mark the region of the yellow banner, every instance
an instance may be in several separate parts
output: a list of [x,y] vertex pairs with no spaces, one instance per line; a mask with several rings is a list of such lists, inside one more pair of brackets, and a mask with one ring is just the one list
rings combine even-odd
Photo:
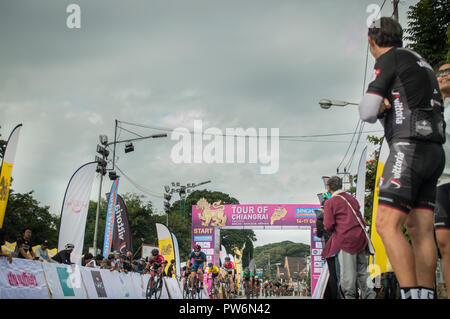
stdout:
[[3,162],[0,177],[0,228],[2,228],[8,199],[11,178],[13,165],[11,162],[11,164],[4,161]]
[[172,259],[175,259],[174,255],[174,247],[172,237],[164,239],[159,239],[158,241],[158,245],[160,253],[168,263],[167,264],[165,268],[165,272],[167,273],[168,268]]
[[378,206],[379,192],[379,181],[383,171],[385,163],[389,154],[389,148],[385,140],[383,140],[378,161],[377,168],[375,185],[373,207],[372,219],[371,232],[371,240],[374,246],[375,250],[375,257],[370,256],[369,265],[370,274],[372,279],[380,275],[386,271],[386,267],[388,260],[384,245],[376,229],[376,219]]

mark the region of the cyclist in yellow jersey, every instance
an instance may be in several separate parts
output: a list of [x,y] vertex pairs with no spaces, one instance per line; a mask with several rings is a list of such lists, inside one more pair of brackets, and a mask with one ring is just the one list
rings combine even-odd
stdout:
[[209,263],[208,265],[207,274],[211,273],[212,275],[212,279],[215,286],[218,282],[218,279],[220,279],[220,269],[212,264],[213,263]]

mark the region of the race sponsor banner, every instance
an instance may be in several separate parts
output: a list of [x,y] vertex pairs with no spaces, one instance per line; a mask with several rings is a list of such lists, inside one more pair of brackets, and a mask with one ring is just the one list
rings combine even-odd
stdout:
[[367,146],[366,146],[363,151],[359,162],[357,175],[356,194],[356,198],[361,208],[362,215],[364,216],[365,195],[366,167],[366,162]]
[[81,267],[77,265],[68,265],[44,262],[42,265],[50,292],[53,299],[86,299],[87,295],[81,273]]
[[[200,205],[194,205],[192,209],[192,217],[193,227],[216,227],[239,226],[299,226],[315,224],[315,220],[316,216],[315,211],[320,209],[320,205],[287,204],[277,205],[270,204],[268,205],[261,204],[251,205],[222,205],[215,203],[208,207],[203,203]],[[198,233],[195,235],[202,235],[206,238],[211,233],[207,232],[203,234]]]
[[[121,253],[125,254],[127,249],[132,249],[132,238],[131,234],[129,221],[127,208],[123,199],[120,195],[117,195],[117,201],[115,207],[115,219],[113,237],[113,242],[112,249],[117,250]],[[109,194],[107,196],[109,199]]]
[[176,278],[169,278],[165,277],[164,279],[165,283],[168,293],[170,299],[183,299],[183,296],[182,291],[181,291]]
[[176,235],[173,233],[171,233],[173,241],[174,246],[175,262],[176,277],[180,277],[181,275],[181,263],[179,251],[179,247]]
[[158,244],[160,253],[168,263],[166,264],[165,271],[167,272],[171,260],[174,259],[174,245],[171,233],[169,229],[164,225],[159,223],[156,223],[157,234],[158,238]]
[[316,285],[316,289],[314,291],[312,295],[312,299],[323,299],[323,298],[329,278],[329,272],[327,264],[325,264],[322,268],[322,270],[319,278]]
[[118,185],[119,181],[119,176],[113,183],[108,198],[107,214],[105,223],[104,242],[103,251],[103,255],[106,259],[111,252],[112,248],[112,243],[114,226],[115,220],[115,210],[117,198]]
[[45,279],[44,273],[41,262],[17,258],[13,258],[13,262],[9,263],[6,258],[2,257],[0,259],[0,299],[49,299],[49,293]]
[[137,273],[132,272],[130,273],[129,274],[129,279],[131,282],[133,286],[134,290],[134,298],[137,299],[144,299],[146,298],[145,291],[146,285],[144,289],[143,280],[143,275],[141,275]]
[[373,205],[372,221],[371,230],[371,240],[374,246],[375,250],[375,256],[370,256],[369,263],[369,267],[372,280],[375,278],[375,285],[380,288],[380,277],[382,273],[386,272],[386,266],[388,261],[384,245],[376,229],[376,220],[378,205],[380,179],[382,175],[385,164],[389,155],[389,145],[384,137],[382,143],[379,153],[378,158]]
[[95,268],[81,267],[81,273],[85,286],[87,293],[89,299],[101,299],[114,298],[114,293],[111,285],[108,285],[110,270]]
[[0,228],[2,228],[3,223],[6,210],[6,207],[9,195],[10,185],[14,161],[18,143],[18,141],[22,124],[18,124],[13,130],[8,139],[5,150],[1,167],[0,174]]
[[81,258],[84,241],[85,227],[90,197],[93,181],[95,175],[97,164],[96,162],[90,162],[80,167],[71,178],[68,184],[64,198],[62,207],[59,231],[58,247],[58,251],[64,250],[66,244],[70,243],[75,245],[73,252],[71,254],[71,261],[79,265],[81,264]]

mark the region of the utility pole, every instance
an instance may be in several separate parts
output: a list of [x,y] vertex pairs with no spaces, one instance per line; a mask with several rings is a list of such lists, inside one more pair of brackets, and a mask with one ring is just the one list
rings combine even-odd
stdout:
[[101,154],[102,158],[96,156],[95,159],[98,164],[97,167],[96,172],[100,173],[100,178],[98,198],[97,206],[96,211],[96,218],[94,232],[93,247],[94,251],[94,255],[97,255],[97,233],[99,216],[101,200],[101,196],[103,177],[106,173],[106,168],[107,164],[106,160],[110,152],[103,146],[106,146],[108,142],[107,135],[100,135],[99,139],[101,145],[97,145],[97,153]]
[[393,2],[393,17],[398,23],[399,21],[399,17],[398,10],[399,0],[395,0],[391,1]]

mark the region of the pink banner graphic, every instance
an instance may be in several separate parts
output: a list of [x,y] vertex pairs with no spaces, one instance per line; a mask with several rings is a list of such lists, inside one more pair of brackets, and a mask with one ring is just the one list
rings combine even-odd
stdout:
[[290,204],[282,204],[278,205],[274,204],[236,205],[222,205],[218,202],[211,205],[204,199],[200,199],[195,206],[192,207],[192,246],[198,244],[203,248],[202,250],[207,254],[207,262],[218,263],[219,257],[216,251],[219,251],[218,230],[221,228],[252,228],[297,229],[309,228],[311,231],[311,257],[310,261],[311,279],[311,294],[313,293],[323,267],[325,260],[321,257],[323,246],[321,239],[316,236],[316,211],[320,210],[320,205]]

